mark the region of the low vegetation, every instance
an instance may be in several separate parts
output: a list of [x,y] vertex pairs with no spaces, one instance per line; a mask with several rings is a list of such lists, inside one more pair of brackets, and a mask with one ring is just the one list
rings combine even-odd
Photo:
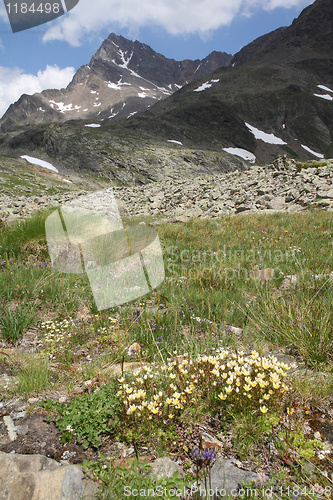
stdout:
[[[124,498],[123,481],[143,488],[158,484],[180,484],[179,477],[159,482],[146,474],[150,466],[139,461],[148,449],[160,456],[180,457],[184,468],[189,472],[184,484],[189,485],[208,476],[213,458],[202,456],[196,434],[197,426],[208,423],[223,444],[223,453],[246,461],[259,474],[269,466],[264,488],[273,487],[275,498],[290,499],[296,487],[303,491],[298,498],[328,498],[333,489],[332,456],[322,451],[323,441],[315,438],[308,424],[318,412],[332,418],[333,386],[333,221],[331,213],[315,210],[296,214],[275,213],[228,217],[214,220],[194,219],[185,223],[161,224],[157,227],[163,250],[166,278],[158,288],[137,301],[104,311],[97,311],[86,275],[61,274],[53,269],[48,256],[43,223],[49,212],[40,213],[16,225],[0,227],[0,331],[2,339],[1,369],[17,377],[17,383],[0,389],[4,400],[19,395],[24,398],[39,397],[30,410],[47,412],[60,430],[63,441],[80,443],[86,448],[100,449],[101,443],[120,441],[134,448],[137,458],[134,464],[120,465],[106,456],[85,466],[103,486],[102,498]],[[270,280],[256,280],[258,269],[273,268]],[[262,488],[258,488],[257,498],[265,498]],[[82,386],[82,395],[74,391]]]

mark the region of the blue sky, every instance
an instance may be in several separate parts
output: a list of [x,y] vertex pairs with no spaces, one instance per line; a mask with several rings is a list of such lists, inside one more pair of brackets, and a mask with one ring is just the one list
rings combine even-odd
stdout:
[[22,93],[30,94],[48,88],[61,88],[68,84],[76,70],[82,65],[87,63],[111,31],[132,39],[136,39],[149,45],[156,51],[175,60],[203,58],[215,49],[233,54],[254,39],[279,27],[290,25],[305,7],[314,2],[307,0],[140,0],[83,0],[67,14],[47,24],[18,33],[12,33],[3,4],[0,0],[0,117],[10,104],[18,99]]

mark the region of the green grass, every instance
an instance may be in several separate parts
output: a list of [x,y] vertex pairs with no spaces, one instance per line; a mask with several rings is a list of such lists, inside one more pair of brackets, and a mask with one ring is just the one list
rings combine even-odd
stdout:
[[[170,453],[170,442],[179,442],[179,449],[185,446],[190,460],[189,444],[184,443],[177,434],[179,428],[186,429],[188,425],[215,418],[221,435],[232,433],[233,451],[239,459],[256,458],[260,467],[261,455],[273,438],[272,424],[277,436],[290,431],[296,448],[290,450],[280,443],[294,465],[297,461],[297,448],[309,446],[298,433],[309,413],[332,406],[333,326],[333,281],[327,278],[333,270],[333,222],[331,214],[317,209],[297,214],[278,213],[237,216],[211,220],[197,219],[175,224],[161,223],[157,228],[163,251],[166,278],[158,288],[136,301],[104,311],[98,311],[94,302],[87,276],[58,273],[50,266],[45,239],[44,221],[49,212],[39,214],[17,225],[0,229],[0,294],[1,302],[0,327],[2,339],[18,343],[33,325],[40,342],[39,354],[32,354],[29,362],[18,354],[16,361],[22,369],[16,393],[26,396],[51,388],[69,392],[79,384],[99,389],[84,394],[81,412],[79,400],[57,409],[62,418],[64,439],[74,438],[65,432],[68,426],[77,427],[76,437],[86,444],[92,443],[98,448],[100,439],[106,440],[118,430],[107,431],[113,410],[120,420],[118,437],[138,446],[152,446],[162,454]],[[118,365],[118,378],[123,364],[131,361],[151,363],[162,366],[177,355],[195,359],[196,355],[212,354],[223,347],[232,352],[249,351],[253,346],[262,356],[282,351],[293,356],[299,367],[290,377],[291,390],[273,411],[263,415],[255,413],[255,405],[234,404],[232,412],[224,411],[213,394],[194,406],[189,404],[178,417],[177,425],[168,429],[157,421],[143,427],[130,422],[124,414],[115,409],[113,397],[102,392],[112,380],[112,368]],[[286,472],[284,457],[280,457],[279,481],[292,485],[295,480],[310,484],[302,465]],[[255,266],[275,269],[274,279],[262,283],[254,278]],[[96,433],[94,418],[94,397],[98,406],[101,426]],[[135,342],[141,346],[140,355],[131,356],[128,349]],[[295,275],[297,284],[288,286],[284,280],[286,275]],[[227,324],[243,329],[237,334],[224,330]],[[39,360],[48,357],[52,360],[53,379],[48,364]],[[117,487],[105,481],[106,491]],[[138,223],[137,219],[127,219],[127,224]]]
[[51,381],[51,374],[48,362],[46,359],[30,356],[23,357],[23,364],[17,372],[17,376],[19,381],[17,388],[18,393],[28,397],[39,394],[50,387]]
[[21,337],[24,331],[34,324],[35,320],[35,315],[33,307],[19,304],[14,310],[5,309],[5,307],[0,307],[0,329],[2,338],[15,344]]

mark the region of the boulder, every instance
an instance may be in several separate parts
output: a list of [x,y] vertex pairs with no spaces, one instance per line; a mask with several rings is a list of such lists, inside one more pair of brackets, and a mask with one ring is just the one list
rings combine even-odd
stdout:
[[4,500],[92,500],[97,498],[97,492],[98,488],[97,484],[90,480],[86,479],[81,466],[75,465],[61,464],[51,459],[41,455],[33,455],[7,454],[0,451],[0,484],[1,498]]
[[175,462],[168,457],[162,457],[157,459],[149,464],[152,468],[149,474],[155,477],[159,480],[163,478],[171,478],[175,472],[178,472],[178,478],[184,478],[185,476],[184,470]]

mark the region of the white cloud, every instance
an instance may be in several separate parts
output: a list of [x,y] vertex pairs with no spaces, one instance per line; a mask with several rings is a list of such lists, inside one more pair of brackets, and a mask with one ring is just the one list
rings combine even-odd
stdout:
[[2,116],[9,106],[9,105],[18,100],[22,94],[32,94],[50,88],[61,88],[66,87],[71,80],[74,74],[74,67],[68,67],[61,69],[56,66],[51,66],[47,65],[45,70],[38,71],[37,75],[30,74],[26,74],[19,68],[9,68],[0,66],[0,116]]
[[179,0],[123,0],[80,0],[79,4],[64,17],[60,18],[44,35],[44,41],[53,40],[64,40],[75,46],[79,45],[82,38],[85,34],[98,31],[104,28],[112,29],[115,25],[122,28],[127,28],[133,32],[141,27],[151,25],[160,26],[171,34],[197,33],[203,36],[212,31],[230,23],[238,15],[249,15],[258,9],[271,10],[277,7],[289,8],[294,7],[304,7],[312,3],[310,0]]

